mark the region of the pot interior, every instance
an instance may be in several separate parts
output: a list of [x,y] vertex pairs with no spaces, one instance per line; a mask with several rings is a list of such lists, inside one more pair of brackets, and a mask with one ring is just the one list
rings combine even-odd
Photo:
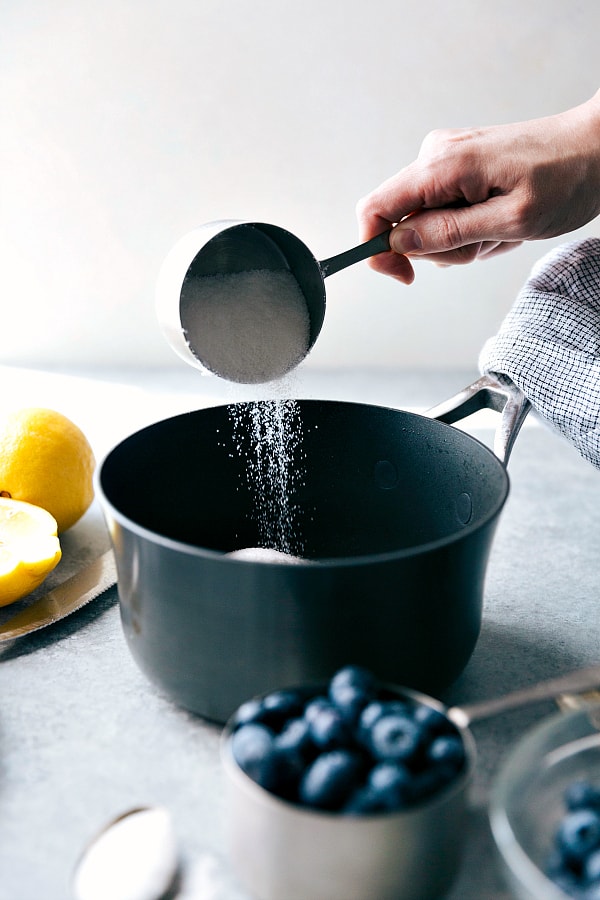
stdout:
[[468,529],[476,528],[499,513],[509,490],[505,468],[488,448],[458,429],[420,415],[380,407],[332,401],[301,400],[288,403],[293,439],[267,444],[267,461],[276,465],[276,486],[270,476],[257,495],[257,465],[256,448],[252,446],[253,417],[273,401],[216,407],[185,414],[154,424],[127,438],[111,452],[103,463],[98,483],[108,503],[131,524],[171,540],[223,553],[246,547],[272,546],[308,559],[362,556],[410,551],[419,546],[452,540]]

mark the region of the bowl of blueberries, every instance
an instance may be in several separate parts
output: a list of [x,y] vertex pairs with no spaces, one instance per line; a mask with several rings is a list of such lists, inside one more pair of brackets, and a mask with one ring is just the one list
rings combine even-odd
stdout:
[[278,689],[242,704],[224,727],[221,749],[227,789],[228,844],[233,867],[243,887],[260,900],[392,900],[427,900],[441,896],[450,888],[459,867],[467,812],[467,795],[475,760],[475,749],[470,730],[453,721],[442,704],[419,693],[382,684],[366,669],[348,664],[326,684]]
[[600,705],[591,703],[578,709],[552,716],[526,734],[509,753],[495,780],[490,799],[490,823],[507,882],[514,896],[526,900],[561,900],[571,897],[581,900],[600,900]]

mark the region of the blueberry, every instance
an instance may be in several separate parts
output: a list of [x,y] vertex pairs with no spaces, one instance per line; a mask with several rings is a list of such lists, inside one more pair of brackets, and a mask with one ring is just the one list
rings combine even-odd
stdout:
[[343,806],[342,811],[346,814],[353,815],[362,815],[383,812],[387,810],[383,804],[381,794],[370,787],[366,785],[362,785],[353,791]]
[[349,723],[355,726],[364,708],[377,696],[378,688],[378,682],[371,672],[365,668],[357,665],[349,665],[339,670],[332,678],[329,685],[329,697],[331,701],[342,713]]
[[555,851],[549,859],[545,868],[546,875],[553,881],[569,896],[577,896],[579,893],[579,884],[580,880],[574,872],[566,865],[565,861],[560,852]]
[[574,893],[573,896],[582,898],[580,900],[600,900],[600,882],[584,882],[579,893]]
[[341,686],[352,686],[358,688],[374,697],[378,687],[376,679],[370,671],[363,667],[356,665],[348,665],[338,671],[333,677],[330,682],[330,697],[332,692],[334,692]]
[[600,811],[600,788],[591,784],[589,781],[581,779],[572,782],[566,789],[564,793],[564,799],[567,809],[572,811],[584,808],[591,808]]
[[448,766],[457,772],[463,767],[465,760],[465,755],[463,743],[461,739],[458,735],[441,735],[433,740],[427,748],[426,754],[429,762],[436,764],[443,764]]
[[358,724],[359,732],[366,736],[369,734],[375,722],[384,714],[386,705],[384,701],[378,700],[374,700],[365,707],[361,713]]
[[348,684],[341,684],[330,691],[330,698],[336,709],[338,709],[346,721],[352,725],[356,724],[363,710],[371,700],[371,695],[367,693],[360,687]]
[[304,757],[310,756],[314,749],[314,745],[311,737],[309,722],[304,718],[296,718],[290,720],[284,727],[276,738],[276,744],[280,749],[296,751]]
[[558,848],[567,862],[574,866],[580,866],[583,862],[584,858],[594,850],[600,847],[600,816],[595,811],[587,809],[580,809],[568,813],[562,820],[559,825],[556,838]]
[[367,705],[363,710],[359,718],[357,729],[359,738],[368,744],[370,737],[370,733],[376,721],[384,715],[393,714],[410,714],[411,710],[409,704],[401,701],[379,700],[374,700]]
[[369,773],[366,785],[378,802],[381,809],[394,810],[403,808],[410,801],[413,777],[408,769],[401,764],[383,762],[374,766]]
[[336,673],[330,681],[329,690],[329,697],[331,701],[342,713],[346,719],[355,724],[361,712],[370,701],[375,698],[377,691],[377,682],[373,675],[365,668],[358,666],[347,666]]
[[300,780],[305,770],[305,762],[302,756],[294,750],[279,748],[276,744],[274,749],[265,763],[262,786],[281,797],[291,800],[297,799],[297,791]]
[[420,802],[428,798],[440,791],[451,783],[456,778],[456,770],[451,766],[440,764],[440,765],[427,767],[414,774],[409,787],[410,798],[411,802]]
[[390,699],[384,701],[384,708],[383,710],[384,714],[394,714],[405,715],[414,720],[414,715],[415,707],[410,702],[398,700],[388,700]]
[[251,723],[241,727],[232,734],[231,743],[233,756],[242,770],[259,785],[280,796],[294,797],[298,783],[305,767],[305,760],[295,748],[279,747],[278,740],[270,730],[262,724]]
[[326,810],[339,810],[356,788],[362,773],[362,761],[359,755],[352,751],[339,749],[324,753],[318,756],[305,772],[300,782],[299,789],[299,797],[301,802],[309,806]]
[[315,744],[321,751],[332,750],[337,748],[346,747],[352,743],[352,735],[348,724],[339,710],[331,705],[323,705],[309,720],[309,734]]
[[275,730],[279,730],[287,719],[293,716],[299,715],[303,712],[304,700],[302,694],[294,690],[279,690],[271,693],[262,698],[252,699],[242,704],[235,713],[234,722],[236,726],[251,723],[262,723]]
[[234,717],[234,725],[239,726],[253,722],[260,722],[262,719],[263,707],[261,699],[251,699],[242,704],[237,710]]
[[327,709],[331,708],[331,704],[327,697],[322,696],[318,696],[308,701],[304,710],[304,717],[310,722],[318,715],[321,710],[327,708]]
[[595,849],[585,859],[583,867],[583,878],[589,883],[596,883],[600,884],[600,849]]
[[427,735],[432,738],[439,735],[449,733],[456,733],[456,728],[442,711],[438,710],[423,703],[419,703],[415,708],[413,716],[415,722],[423,731]]
[[250,778],[262,784],[266,762],[274,750],[274,734],[265,726],[255,722],[240,726],[233,734],[231,740],[231,745],[233,756],[240,767]]
[[292,716],[296,716],[304,709],[304,699],[302,695],[299,691],[289,690],[283,690],[279,691],[274,691],[263,699],[263,706],[266,713],[282,719],[287,719]]
[[384,713],[371,728],[370,737],[370,747],[374,757],[379,760],[387,760],[407,762],[415,758],[421,748],[421,731],[411,718],[405,713]]

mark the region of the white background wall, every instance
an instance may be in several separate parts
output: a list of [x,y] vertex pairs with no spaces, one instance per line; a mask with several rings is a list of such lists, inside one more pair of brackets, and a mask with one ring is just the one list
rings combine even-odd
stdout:
[[[427,131],[435,127],[507,122],[556,112],[587,99],[599,86],[600,4],[595,0],[498,0],[492,4],[463,0],[404,3],[399,0],[226,0],[0,0],[0,179],[0,362],[53,367],[67,364],[184,366],[168,347],[154,319],[154,284],[163,258],[181,234],[208,220],[241,217],[280,224],[300,236],[320,259],[356,243],[355,204],[359,197],[414,158]],[[407,289],[360,264],[327,279],[328,311],[324,330],[306,365],[318,367],[393,366],[409,368],[474,366],[481,343],[495,331],[533,263],[551,244],[534,244],[488,262],[445,271],[421,262],[415,284]],[[579,233],[598,233],[598,221]]]

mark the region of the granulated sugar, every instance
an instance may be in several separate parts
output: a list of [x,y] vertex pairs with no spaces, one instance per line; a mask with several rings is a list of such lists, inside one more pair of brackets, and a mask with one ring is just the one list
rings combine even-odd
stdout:
[[229,552],[228,556],[235,558],[253,562],[295,564],[305,562],[298,557],[271,548],[259,547],[251,547]]
[[305,298],[295,277],[287,270],[257,269],[233,273],[187,278],[183,284],[181,296],[181,315],[186,339],[194,354],[207,369],[229,381],[249,384],[267,382],[281,377],[301,362],[308,352],[310,339],[310,320]]
[[294,400],[272,399],[229,406],[229,413],[232,421],[236,451],[246,458],[246,475],[253,499],[253,515],[258,531],[258,545],[286,555],[302,557],[302,539],[297,527],[297,511],[292,499],[294,491],[304,476],[304,466],[300,463],[302,431],[299,404]]

